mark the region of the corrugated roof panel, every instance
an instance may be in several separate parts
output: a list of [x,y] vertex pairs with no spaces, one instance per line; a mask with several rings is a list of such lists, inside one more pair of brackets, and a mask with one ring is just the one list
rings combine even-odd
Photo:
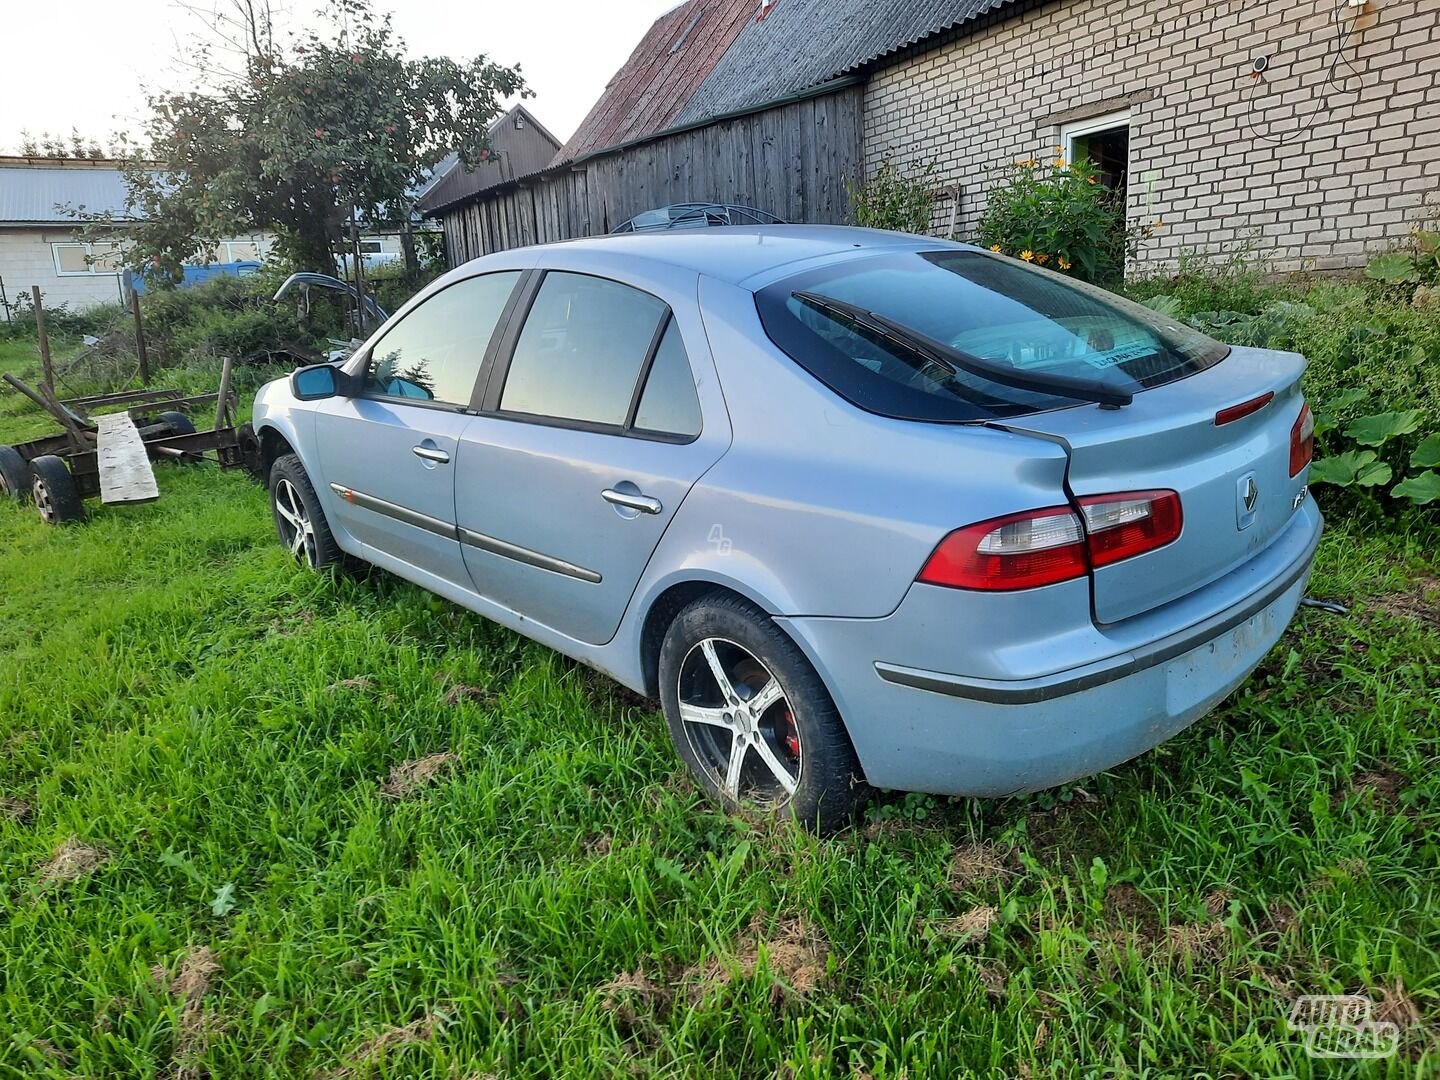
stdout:
[[697,86],[703,81],[756,10],[756,0],[688,0],[658,18],[554,160],[556,164],[656,132],[670,126]]
[[1011,0],[775,0],[762,20],[749,19],[723,57],[719,60],[674,119],[676,125],[689,124],[779,98],[817,85],[871,60],[1015,2]]
[[34,166],[0,163],[0,224],[33,223],[38,224],[75,223],[75,218],[58,208],[66,206],[89,213],[110,214],[118,218],[127,216],[128,189],[120,170],[112,165]]

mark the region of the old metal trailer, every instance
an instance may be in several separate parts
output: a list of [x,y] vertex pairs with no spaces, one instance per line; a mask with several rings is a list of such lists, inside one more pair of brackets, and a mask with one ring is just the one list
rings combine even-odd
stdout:
[[[259,448],[249,425],[235,426],[237,397],[230,388],[232,362],[224,360],[218,392],[188,396],[176,389],[144,389],[58,400],[46,382],[34,389],[12,374],[3,375],[5,382],[57,419],[63,431],[13,446],[0,446],[0,494],[19,504],[32,499],[43,520],[56,525],[84,519],[84,498],[99,496],[103,503],[113,505],[148,502],[160,497],[151,466],[151,460],[201,461],[211,454],[222,468],[245,467],[253,471],[258,467]],[[215,407],[213,430],[198,432],[187,414],[212,403]]]

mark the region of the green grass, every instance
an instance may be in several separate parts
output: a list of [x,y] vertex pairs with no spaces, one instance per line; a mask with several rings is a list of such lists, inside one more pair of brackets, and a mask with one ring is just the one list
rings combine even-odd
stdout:
[[[998,801],[887,797],[861,827],[832,839],[722,816],[694,794],[654,708],[559,656],[388,576],[335,581],[298,570],[275,545],[262,490],[235,473],[162,465],[159,503],[111,510],[92,502],[87,525],[48,529],[30,512],[0,506],[0,893],[0,1077],[19,1076],[797,1076],[1407,1076],[1440,1073],[1439,583],[1433,532],[1375,534],[1338,520],[1324,541],[1311,592],[1353,605],[1345,617],[1304,609],[1260,671],[1218,711],[1153,753],[1058,794]],[[1371,1065],[1311,1061],[1284,1023],[1295,994],[1352,992],[1419,1012],[1396,1059]],[[381,791],[396,766],[442,752],[455,759],[401,799]],[[72,837],[103,860],[47,881],[55,852]],[[204,947],[220,967],[182,998],[171,980]],[[0,397],[0,437],[30,421]]]

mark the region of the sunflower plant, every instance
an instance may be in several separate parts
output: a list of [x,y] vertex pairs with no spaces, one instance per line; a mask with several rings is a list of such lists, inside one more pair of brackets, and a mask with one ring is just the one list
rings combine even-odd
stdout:
[[1088,160],[1067,162],[1058,149],[1053,159],[1023,159],[1004,167],[1000,181],[992,188],[978,227],[978,242],[989,249],[1092,282],[1111,282],[1123,277],[1126,249],[1124,206],[1120,196],[1100,182],[1098,169]]

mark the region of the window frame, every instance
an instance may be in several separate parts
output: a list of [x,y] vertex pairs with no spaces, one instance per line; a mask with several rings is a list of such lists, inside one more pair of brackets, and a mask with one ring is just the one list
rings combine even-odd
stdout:
[[[466,276],[430,294],[383,328],[377,338],[358,353],[353,364],[345,367],[346,373],[358,378],[360,389],[355,398],[455,413],[478,413],[478,405],[505,331],[513,317],[515,307],[524,290],[531,271],[508,268],[497,269]],[[518,274],[488,340],[467,402],[458,403],[368,392],[364,390],[364,382],[374,351],[397,328],[436,297],[449,290],[494,274]]]
[[[1123,127],[1129,129],[1133,128],[1131,110],[1127,108],[1071,122],[1060,126],[1059,139],[1066,161],[1073,161],[1077,159],[1075,143],[1077,139],[1106,132]],[[1129,153],[1127,148],[1126,173],[1130,171]]]
[[[97,270],[95,264],[94,242],[74,241],[51,241],[50,245],[54,270],[57,277],[73,278],[80,277],[119,277],[123,271],[119,269],[111,271]],[[62,270],[60,260],[60,252],[62,248],[82,248],[88,264],[84,271]],[[118,245],[112,241],[101,241],[100,243],[109,245],[111,254],[118,253]]]
[[[700,430],[692,436],[636,428],[634,424],[641,399],[666,331],[676,317],[669,303],[649,290],[619,279],[600,274],[560,267],[550,267],[528,271],[529,280],[521,282],[521,297],[511,313],[478,402],[477,411],[484,415],[508,421],[679,445],[695,442],[703,435],[705,424],[704,409],[696,383],[696,398],[700,405]],[[505,410],[499,405],[516,347],[544,281],[552,273],[586,277],[635,290],[660,302],[664,309],[652,335],[632,388],[625,423],[620,425]],[[694,367],[687,346],[685,355],[693,383]],[[676,324],[684,347],[684,335]]]

